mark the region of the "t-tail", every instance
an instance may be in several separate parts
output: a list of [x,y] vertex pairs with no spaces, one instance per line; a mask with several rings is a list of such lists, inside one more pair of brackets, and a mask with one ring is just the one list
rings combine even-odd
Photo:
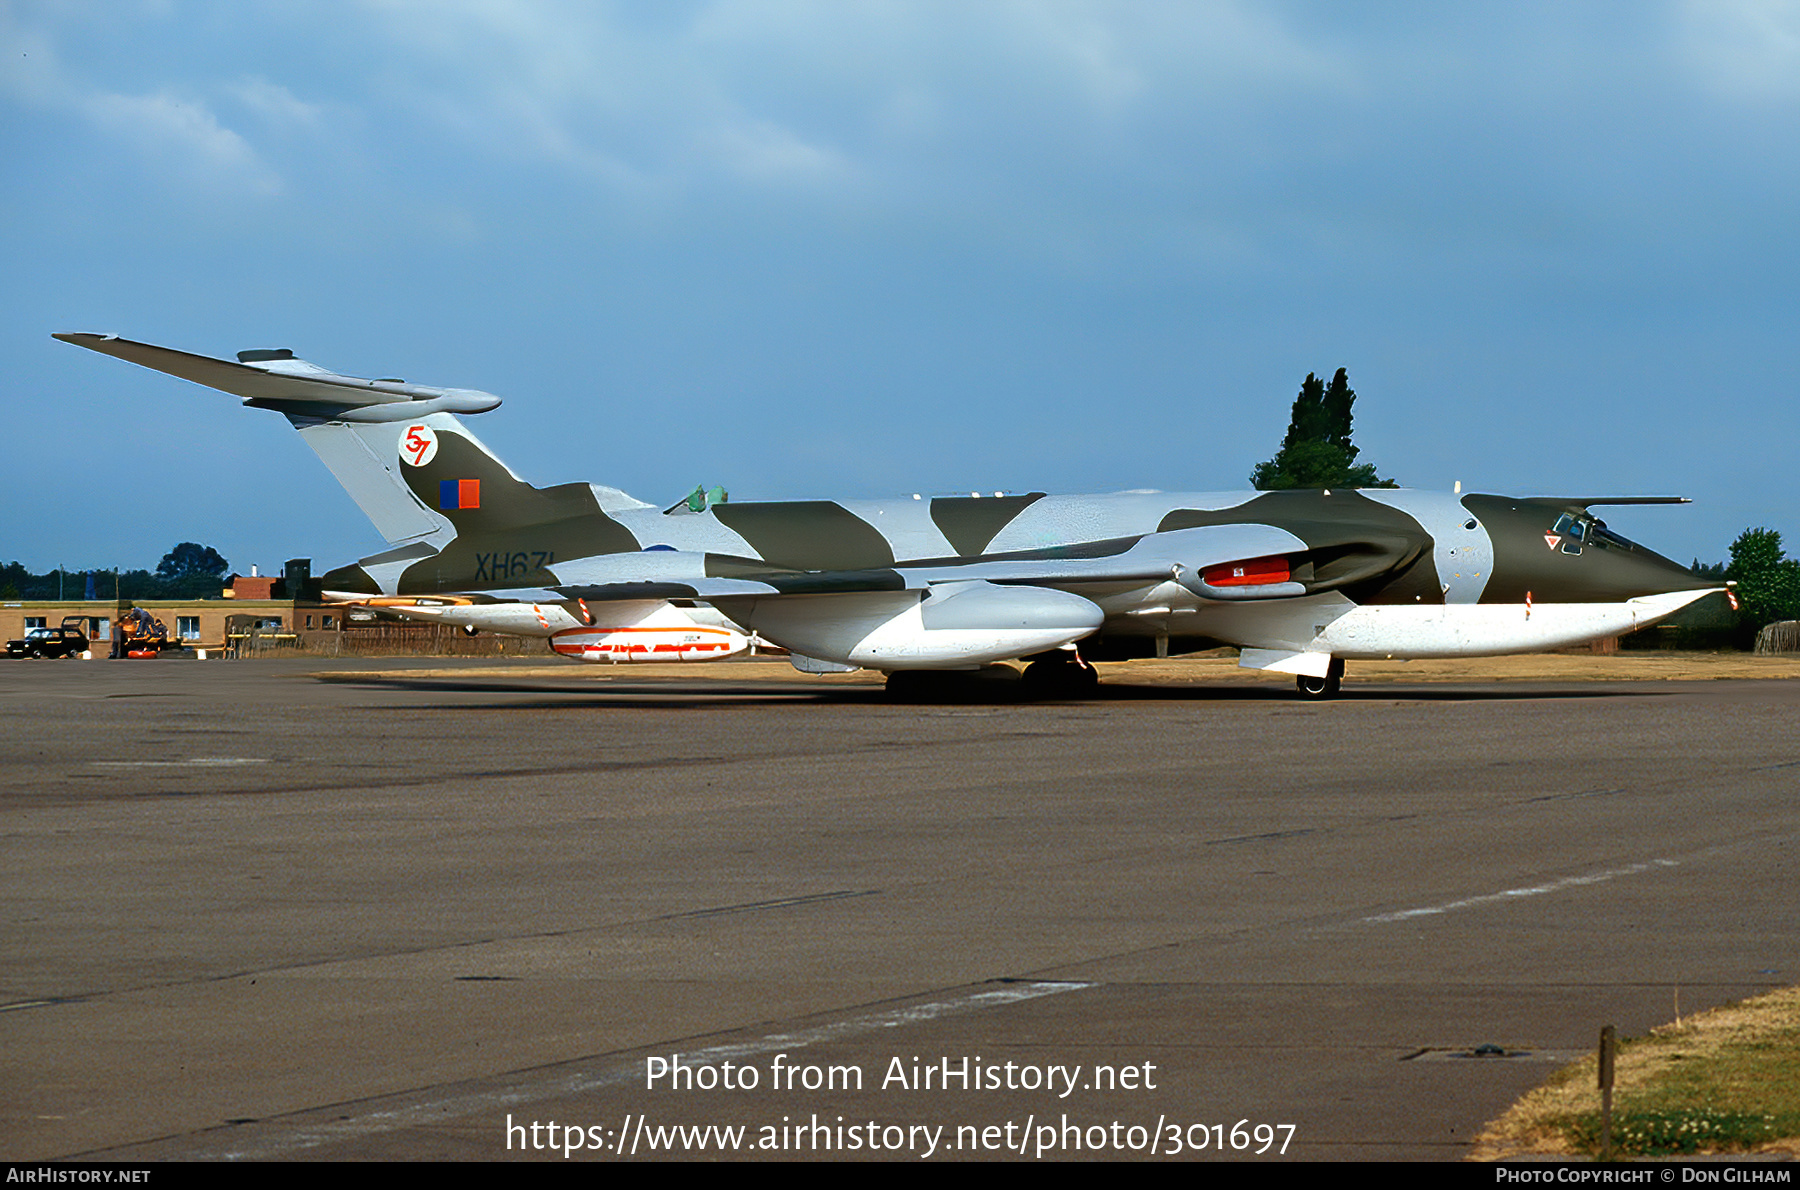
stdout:
[[[368,379],[340,374],[296,358],[291,350],[246,350],[233,362],[95,333],[56,333],[57,339],[240,396],[246,406],[279,412],[289,420],[393,548],[324,576],[324,587],[347,594],[368,595],[441,591],[493,585],[497,578],[519,588],[553,581],[545,568],[560,553],[604,543],[586,541],[610,521],[592,513],[647,506],[614,489],[579,483],[537,489],[514,474],[456,417],[498,408],[501,398],[479,390],[415,385],[396,378]],[[521,550],[520,536],[529,537],[536,548]]]

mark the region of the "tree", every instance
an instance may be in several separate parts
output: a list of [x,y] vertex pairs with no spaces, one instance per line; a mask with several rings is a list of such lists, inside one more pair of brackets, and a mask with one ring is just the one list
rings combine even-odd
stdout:
[[184,542],[177,545],[160,560],[155,572],[156,579],[169,597],[181,598],[218,594],[229,564],[215,549],[190,542]]
[[1752,633],[1764,625],[1777,620],[1800,619],[1800,560],[1786,558],[1783,553],[1780,532],[1767,528],[1753,528],[1742,533],[1731,545],[1731,560],[1725,569],[1725,577],[1736,582],[1740,626]]
[[1355,464],[1359,449],[1351,442],[1352,412],[1355,394],[1348,386],[1346,369],[1339,368],[1329,386],[1309,372],[1293,404],[1289,428],[1277,456],[1256,466],[1250,483],[1258,490],[1397,487],[1393,481],[1380,479],[1373,464]]

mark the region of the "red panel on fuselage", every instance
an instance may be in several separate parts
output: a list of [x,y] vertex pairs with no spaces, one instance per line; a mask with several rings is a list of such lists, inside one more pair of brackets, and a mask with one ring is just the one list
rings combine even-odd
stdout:
[[1203,581],[1209,585],[1219,587],[1262,585],[1290,581],[1291,573],[1289,562],[1285,555],[1244,561],[1211,568],[1203,572]]

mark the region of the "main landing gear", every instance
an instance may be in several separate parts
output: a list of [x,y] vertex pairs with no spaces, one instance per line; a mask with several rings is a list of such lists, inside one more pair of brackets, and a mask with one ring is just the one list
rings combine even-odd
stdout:
[[1009,666],[996,664],[963,671],[919,670],[899,670],[888,672],[885,683],[886,695],[890,701],[908,703],[974,703],[1010,701],[1017,697],[1020,684],[1018,671]]
[[1334,658],[1330,661],[1326,676],[1318,677],[1303,674],[1296,677],[1296,687],[1301,697],[1310,700],[1322,700],[1336,697],[1340,691],[1341,683],[1345,668],[1343,660],[1339,658]]
[[899,670],[887,674],[885,691],[892,702],[1005,702],[1042,699],[1077,699],[1091,697],[1098,687],[1098,671],[1072,651],[1059,650],[1030,660],[1022,672],[1006,664],[994,664],[967,671]]
[[1096,669],[1073,651],[1057,650],[1054,654],[1031,661],[1020,676],[1026,698],[1084,698],[1092,695],[1098,687],[1099,677]]

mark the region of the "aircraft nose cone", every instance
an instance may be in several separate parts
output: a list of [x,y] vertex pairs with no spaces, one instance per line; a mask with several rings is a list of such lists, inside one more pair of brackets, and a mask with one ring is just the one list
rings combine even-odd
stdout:
[[1649,595],[1698,590],[1718,585],[1694,575],[1689,569],[1641,545],[1596,526],[1586,527],[1581,540],[1556,528],[1561,510],[1544,502],[1480,496],[1465,499],[1465,505],[1478,513],[1488,530],[1495,552],[1493,575],[1482,596],[1482,602],[1522,602],[1528,591],[1536,602],[1613,603]]
[[1624,600],[1641,596],[1696,589],[1714,584],[1698,578],[1687,568],[1646,548],[1617,537],[1610,541],[1603,537],[1597,537],[1584,550],[1582,557],[1593,572],[1587,584],[1605,601]]

